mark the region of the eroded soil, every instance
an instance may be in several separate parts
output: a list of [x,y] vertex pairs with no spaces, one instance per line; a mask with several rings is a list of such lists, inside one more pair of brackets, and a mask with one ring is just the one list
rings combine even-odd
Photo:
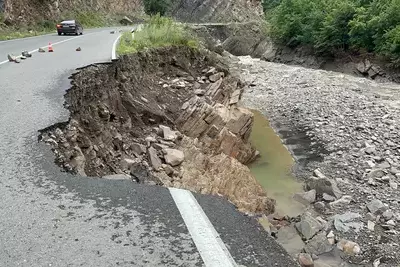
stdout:
[[248,142],[253,123],[253,114],[249,110],[237,106],[243,89],[242,83],[236,78],[231,76],[226,66],[206,53],[181,47],[173,47],[144,52],[124,57],[119,61],[108,64],[98,64],[86,67],[72,76],[72,86],[66,95],[66,106],[72,114],[69,122],[52,126],[42,132],[41,139],[50,144],[56,156],[56,161],[64,170],[86,176],[98,176],[110,179],[130,179],[134,181],[188,189],[200,193],[224,195],[241,210],[250,213],[271,213],[274,209],[274,201],[268,198],[266,192],[251,174],[246,164],[254,160],[257,154],[254,148]]

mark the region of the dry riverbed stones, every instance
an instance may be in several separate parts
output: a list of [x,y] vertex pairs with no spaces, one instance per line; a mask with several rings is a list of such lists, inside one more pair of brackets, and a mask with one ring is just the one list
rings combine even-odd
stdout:
[[[328,223],[327,229],[321,230],[334,235],[334,251],[340,252],[341,258],[348,262],[369,266],[399,266],[400,260],[398,250],[400,227],[400,202],[398,185],[400,181],[400,85],[387,83],[382,84],[369,80],[327,71],[307,69],[300,67],[272,63],[240,56],[239,63],[232,63],[232,66],[250,86],[245,91],[242,97],[243,105],[257,109],[264,113],[298,159],[296,174],[305,181],[306,193],[299,193],[296,197],[305,203],[309,202],[314,208],[315,218],[319,216]],[[303,139],[291,139],[290,133],[299,133],[298,128]],[[316,191],[316,198],[314,202],[312,189]]]

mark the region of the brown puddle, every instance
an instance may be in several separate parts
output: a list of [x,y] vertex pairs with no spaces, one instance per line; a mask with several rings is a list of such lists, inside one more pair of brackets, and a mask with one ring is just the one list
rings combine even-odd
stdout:
[[291,217],[299,215],[305,210],[305,206],[292,198],[294,194],[303,191],[302,185],[292,174],[291,169],[295,162],[290,153],[281,141],[280,137],[276,135],[275,131],[270,126],[269,122],[259,111],[253,110],[254,116],[254,123],[250,140],[251,142],[260,153],[260,157],[256,161],[249,165],[250,170],[254,176],[264,188],[267,192],[269,197],[275,199],[277,203],[276,208],[276,212],[281,215],[287,215]]

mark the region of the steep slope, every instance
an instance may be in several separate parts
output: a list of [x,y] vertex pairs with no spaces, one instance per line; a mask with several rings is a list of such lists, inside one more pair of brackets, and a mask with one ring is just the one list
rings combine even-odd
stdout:
[[184,0],[177,0],[171,14],[180,21],[189,22],[233,22],[231,21],[239,22],[259,20],[263,14],[260,0]]
[[84,0],[11,0],[3,0],[3,8],[6,21],[12,23],[19,22],[23,22],[27,23],[35,21],[50,19],[56,19],[60,17],[63,12],[76,10],[85,11],[106,12],[112,14],[124,14],[134,12],[139,12],[143,10],[142,0],[92,0],[88,1]]

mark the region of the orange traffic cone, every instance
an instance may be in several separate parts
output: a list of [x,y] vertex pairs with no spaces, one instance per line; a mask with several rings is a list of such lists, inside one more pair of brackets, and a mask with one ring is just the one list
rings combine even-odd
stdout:
[[49,43],[48,50],[48,52],[54,52],[53,48],[51,43]]

